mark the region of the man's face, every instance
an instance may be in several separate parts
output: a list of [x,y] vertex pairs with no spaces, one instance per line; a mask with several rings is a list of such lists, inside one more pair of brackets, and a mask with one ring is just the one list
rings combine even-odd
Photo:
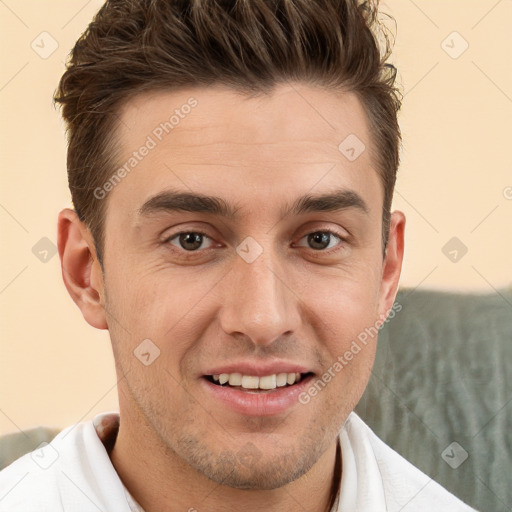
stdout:
[[[343,357],[359,334],[371,327],[388,312],[394,297],[393,283],[383,284],[384,266],[381,243],[383,189],[371,155],[373,149],[364,112],[356,97],[297,84],[278,87],[272,95],[248,98],[221,87],[141,95],[126,104],[121,117],[119,167],[137,153],[128,174],[109,192],[105,225],[104,280],[102,293],[119,376],[121,415],[171,454],[215,481],[235,487],[268,489],[282,486],[308,471],[335,440],[336,434],[362,394],[370,375],[377,341],[374,336],[348,361]],[[215,197],[227,205],[228,214],[211,212],[207,207],[176,209],[171,192]],[[308,208],[293,208],[300,197],[336,194],[345,198],[335,210],[323,208],[311,201]],[[357,158],[337,146],[352,133],[367,147]],[[182,113],[177,124],[167,133],[161,127],[177,109]],[[301,373],[300,382],[284,386],[279,374]],[[324,379],[330,382],[309,393],[315,382]],[[217,376],[228,373],[230,380],[221,386]],[[192,96],[198,102],[191,108],[182,108]],[[262,378],[243,379],[244,388],[235,374]],[[258,384],[272,389],[258,390],[249,388]],[[330,369],[331,379],[321,377]]]

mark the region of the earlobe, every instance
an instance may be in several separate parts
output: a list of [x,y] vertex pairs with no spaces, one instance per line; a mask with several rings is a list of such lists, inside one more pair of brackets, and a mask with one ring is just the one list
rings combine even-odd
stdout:
[[65,285],[70,295],[81,311],[86,321],[91,325],[99,329],[108,329],[104,307],[103,278],[101,268],[96,256],[93,240],[87,228],[79,218],[75,211],[70,209],[65,209],[60,212],[58,219],[58,249],[61,263],[62,275]]
[[391,215],[389,235],[383,267],[380,295],[379,308],[379,314],[385,319],[393,306],[398,288],[399,280],[401,272],[404,253],[404,245],[405,215],[399,211],[394,211]]

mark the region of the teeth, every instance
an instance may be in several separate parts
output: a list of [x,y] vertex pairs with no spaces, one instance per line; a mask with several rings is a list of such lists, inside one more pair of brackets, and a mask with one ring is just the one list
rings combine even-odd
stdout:
[[242,374],[238,373],[231,373],[233,374],[229,374],[229,385],[234,386],[240,386],[242,383]]
[[277,387],[282,387],[287,385],[287,374],[285,373],[281,373],[277,375],[276,379],[276,383]]
[[264,376],[259,378],[259,388],[262,389],[275,389],[277,386],[277,378],[275,374],[274,375]]
[[293,385],[301,380],[301,373],[284,373],[268,375],[259,377],[257,376],[243,375],[240,373],[232,373],[230,374],[224,373],[222,374],[217,374],[212,376],[214,381],[222,385],[227,383],[231,386],[241,387],[245,389],[255,389],[270,390],[289,385]]
[[241,386],[246,389],[258,389],[260,380],[259,377],[255,376],[248,376],[244,375],[241,382]]

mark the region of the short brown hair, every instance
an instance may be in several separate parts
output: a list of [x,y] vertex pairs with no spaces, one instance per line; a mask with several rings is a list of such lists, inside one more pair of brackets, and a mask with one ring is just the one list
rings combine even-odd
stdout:
[[104,245],[104,228],[105,202],[94,196],[94,190],[102,186],[117,168],[115,135],[120,108],[134,95],[159,89],[172,90],[198,86],[223,85],[248,94],[269,93],[276,84],[288,81],[299,81],[330,89],[355,92],[366,111],[375,149],[374,156],[384,189],[382,240],[384,253],[387,245],[391,204],[398,166],[401,137],[396,115],[401,105],[401,96],[395,85],[396,68],[387,62],[391,47],[387,32],[378,20],[377,0],[361,2],[357,0],[107,0],[74,46],[54,98],[62,107],[62,115],[67,124],[68,138],[67,171],[72,200],[78,216],[90,229],[101,265]]

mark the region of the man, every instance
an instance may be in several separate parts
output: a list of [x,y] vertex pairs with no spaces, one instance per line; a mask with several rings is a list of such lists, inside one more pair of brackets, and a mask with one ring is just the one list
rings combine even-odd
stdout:
[[377,330],[393,311],[403,257],[405,217],[401,212],[389,212],[399,159],[400,134],[396,118],[401,102],[386,60],[390,48],[378,49],[375,5],[348,0],[108,0],[76,45],[56,95],[69,129],[68,176],[75,210],[64,209],[58,218],[59,247],[64,283],[90,326],[109,330],[118,374],[120,414],[108,413],[64,430],[38,455],[55,461],[44,468],[34,462],[34,453],[24,456],[1,473],[2,511],[134,511],[159,512],[204,510],[297,511],[472,510],[382,443],[352,411],[368,383],[378,338],[374,334],[347,358],[355,339],[367,329]]

